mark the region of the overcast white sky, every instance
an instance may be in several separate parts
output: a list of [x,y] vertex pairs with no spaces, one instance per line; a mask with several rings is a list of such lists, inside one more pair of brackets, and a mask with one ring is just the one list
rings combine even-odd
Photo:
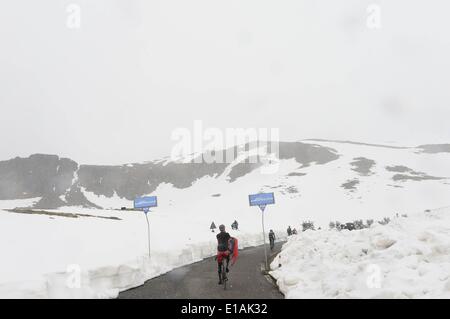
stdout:
[[[450,3],[446,0],[371,0],[227,0],[82,0],[65,1],[45,0],[0,1],[0,77],[1,137],[0,160],[40,152],[69,157],[81,163],[114,164],[149,160],[168,155],[174,143],[171,139],[171,132],[178,127],[192,128],[194,119],[203,120],[206,127],[254,127],[279,128],[281,139],[327,138],[410,145],[450,142],[450,18]],[[81,29],[66,28],[66,6],[75,2],[81,6]],[[372,3],[380,4],[382,29],[368,29],[366,8]]]

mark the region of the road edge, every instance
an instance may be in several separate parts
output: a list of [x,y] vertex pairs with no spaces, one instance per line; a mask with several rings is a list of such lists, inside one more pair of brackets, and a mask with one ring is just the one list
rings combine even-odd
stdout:
[[[281,295],[285,298],[285,296],[280,290],[276,280],[270,273],[270,270],[266,270],[265,267],[265,263],[261,261],[260,267],[261,273],[266,279],[268,281],[275,287]],[[282,247],[286,242],[287,241],[283,241],[278,243],[282,244],[281,245],[281,248],[279,252],[274,253],[269,256],[268,261],[269,269],[270,265],[281,252]]]

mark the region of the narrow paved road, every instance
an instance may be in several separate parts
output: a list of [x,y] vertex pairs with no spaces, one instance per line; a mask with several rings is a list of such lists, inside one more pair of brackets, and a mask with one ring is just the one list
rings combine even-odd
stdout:
[[[213,257],[193,264],[178,268],[166,274],[148,281],[142,286],[120,293],[118,298],[127,299],[131,298],[148,299],[164,299],[168,298],[181,299],[214,299],[219,298],[242,299],[256,298],[263,299],[279,299],[284,297],[271,280],[262,274],[262,268],[264,260],[264,251],[263,246],[259,246],[241,250],[237,263],[230,269],[228,286],[226,291],[218,283],[217,264]],[[277,243],[271,257],[278,253],[281,248],[282,243]],[[269,247],[267,252],[270,253]]]

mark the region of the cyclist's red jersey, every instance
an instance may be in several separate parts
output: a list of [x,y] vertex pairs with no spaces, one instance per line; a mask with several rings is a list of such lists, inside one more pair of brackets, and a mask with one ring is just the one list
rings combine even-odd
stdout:
[[237,259],[238,255],[238,241],[235,237],[230,237],[230,239],[228,239],[228,248],[226,251],[222,251],[218,250],[217,255],[217,260],[219,264],[221,264],[223,260],[223,258],[228,259],[231,254],[232,258],[232,265],[234,265]]
[[226,260],[229,257],[230,253],[229,251],[224,251],[222,252],[218,251],[217,256],[217,260],[220,265],[225,257]]

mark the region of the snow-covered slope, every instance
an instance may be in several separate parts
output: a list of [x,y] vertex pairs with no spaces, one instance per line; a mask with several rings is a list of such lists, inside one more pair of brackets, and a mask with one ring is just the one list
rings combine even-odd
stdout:
[[278,285],[287,298],[450,298],[450,207],[393,219],[388,225],[373,224],[372,228],[354,231],[321,230],[315,231],[308,230],[295,236],[291,236],[276,259],[271,264],[272,274],[277,280]]
[[[279,231],[280,237],[288,225],[298,228],[303,220],[313,220],[317,226],[327,227],[330,221],[348,222],[357,219],[377,219],[449,205],[450,154],[447,149],[434,147],[408,148],[329,141],[304,141],[280,144],[280,162],[271,165],[272,171],[263,165],[241,162],[252,155],[252,150],[242,151],[233,162],[221,164],[185,164],[168,161],[110,167],[104,166],[79,166],[73,162],[52,157],[49,164],[47,156],[36,156],[29,159],[17,159],[0,163],[0,199],[0,235],[2,262],[0,266],[0,297],[103,297],[114,296],[120,290],[135,286],[150,278],[180,265],[198,260],[214,253],[215,239],[208,226],[212,223],[230,225],[237,218],[241,229],[237,235],[244,246],[261,244],[259,209],[248,207],[248,194],[266,191],[275,192],[276,204],[266,209],[266,227]],[[134,196],[157,194],[159,205],[149,216],[152,232],[152,262],[146,258],[147,250],[146,225],[143,213],[117,210],[123,207],[131,207]],[[77,266],[81,270],[82,288],[68,289],[67,283]],[[11,212],[6,210],[17,207],[34,207],[34,211]],[[45,208],[46,212],[38,212],[36,208]],[[56,203],[60,208],[50,207]],[[423,232],[428,224],[423,224]]]
[[419,210],[448,204],[447,194],[450,189],[450,153],[447,148],[436,145],[426,145],[415,148],[332,141],[309,141],[280,143],[279,160],[270,167],[262,162],[252,163],[244,162],[256,155],[251,145],[237,149],[232,161],[225,163],[182,163],[169,160],[119,166],[87,166],[53,156],[34,155],[27,159],[16,159],[0,162],[0,208],[11,208],[12,200],[41,198],[37,201],[31,201],[36,208],[50,209],[65,206],[82,206],[88,208],[119,209],[124,206],[130,207],[134,197],[149,194],[158,194],[162,201],[168,200],[185,208],[184,198],[188,198],[190,207],[198,205],[207,210],[217,207],[241,208],[247,194],[259,191],[274,191],[279,199],[277,207],[285,214],[325,222],[331,215],[328,209],[337,206],[341,209],[333,212],[337,219],[376,217],[400,211]]
[[[219,225],[222,221],[214,214],[201,213],[196,216],[187,214],[183,211],[173,211],[169,208],[156,209],[149,214],[151,233],[151,259],[148,258],[147,233],[147,225],[143,212],[89,209],[69,207],[58,210],[34,210],[32,214],[18,213],[0,210],[0,239],[2,255],[0,266],[0,298],[103,298],[116,297],[119,292],[142,284],[147,280],[177,267],[215,255],[216,250],[215,234],[208,229],[212,219]],[[240,248],[262,244],[262,239],[259,228],[261,223],[241,223],[239,231],[229,231],[233,235],[239,238]],[[258,214],[254,211],[254,215],[259,222]],[[213,264],[210,271],[217,271]],[[283,233],[278,232],[279,237],[283,238]]]
[[[152,194],[157,194],[165,205],[169,205],[175,211],[181,210],[191,216],[198,216],[204,213],[216,215],[231,221],[238,214],[246,211],[241,218],[250,222],[254,216],[248,205],[247,195],[261,191],[274,192],[278,203],[268,208],[267,220],[273,227],[286,229],[288,223],[297,226],[304,220],[314,220],[318,226],[327,226],[331,220],[350,221],[357,219],[380,219],[384,217],[424,210],[435,207],[441,207],[450,204],[448,195],[450,190],[450,153],[426,154],[415,148],[400,148],[321,141],[320,146],[334,151],[339,156],[323,164],[308,163],[302,165],[294,158],[280,160],[279,169],[273,174],[263,174],[261,168],[253,169],[230,183],[228,171],[238,163],[233,163],[220,176],[209,176],[199,179],[189,188],[178,189],[168,183],[160,184]],[[316,141],[305,142],[317,146]]]

